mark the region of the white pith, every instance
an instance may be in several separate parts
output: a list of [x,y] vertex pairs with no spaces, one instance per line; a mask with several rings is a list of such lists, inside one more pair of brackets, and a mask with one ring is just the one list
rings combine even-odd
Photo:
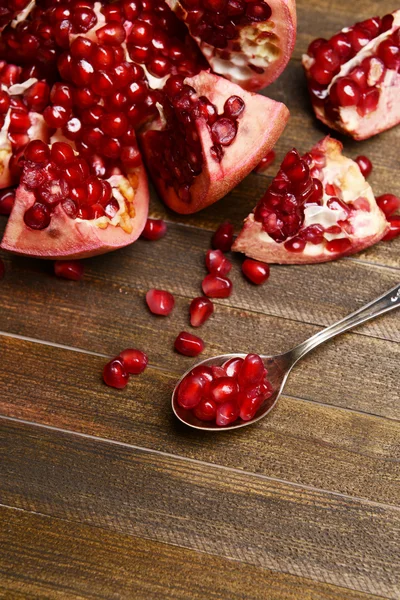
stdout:
[[12,21],[11,23],[11,27],[16,28],[19,23],[25,20],[26,20],[30,13],[34,8],[36,3],[35,0],[31,0],[27,6],[21,11],[18,14]]

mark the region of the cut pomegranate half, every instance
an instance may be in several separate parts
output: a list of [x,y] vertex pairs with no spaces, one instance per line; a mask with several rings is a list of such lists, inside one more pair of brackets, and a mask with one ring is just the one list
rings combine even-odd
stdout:
[[382,18],[375,17],[346,28],[328,40],[322,39],[313,40],[308,49],[308,54],[303,56],[303,65],[307,76],[311,99],[317,118],[329,126],[358,140],[363,140],[392,127],[400,122],[400,105],[398,98],[400,91],[400,38],[399,34],[400,20],[400,9],[391,14],[387,15]]
[[275,80],[284,69],[292,54],[296,37],[296,9],[294,0],[221,0],[166,0],[167,3],[186,24],[191,35],[196,41],[214,72],[219,74],[246,89],[255,91],[263,88]]
[[143,166],[139,166],[125,174],[116,161],[106,169],[103,177],[96,174],[89,163],[64,142],[56,142],[51,147],[41,142],[33,141],[25,149],[23,171],[12,211],[7,224],[1,247],[14,253],[49,259],[83,258],[100,254],[128,245],[138,238],[146,222],[149,197],[146,175]]
[[231,249],[244,253],[251,258],[270,263],[309,263],[324,262],[357,252],[381,240],[388,231],[389,226],[384,214],[376,203],[371,187],[366,181],[356,163],[342,154],[342,145],[334,139],[327,137],[315,146],[310,153],[301,158],[295,149],[290,151],[285,158],[277,175],[254,211],[246,218],[244,226]]
[[260,160],[275,144],[285,126],[289,116],[286,106],[262,96],[246,92],[224,79],[204,71],[192,78],[170,77],[160,98],[160,119],[140,136],[147,165],[159,192],[166,204],[177,212],[186,214],[193,213],[213,203],[224,196],[248,174]]

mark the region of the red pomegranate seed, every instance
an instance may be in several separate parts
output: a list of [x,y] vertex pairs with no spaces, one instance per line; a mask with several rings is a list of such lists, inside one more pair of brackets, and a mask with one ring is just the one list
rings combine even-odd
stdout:
[[57,128],[61,128],[67,124],[70,114],[69,110],[62,106],[55,106],[49,106],[44,110],[43,115],[49,127],[57,129]]
[[[380,209],[384,212],[386,216],[392,215],[396,210],[400,209],[400,198],[392,194],[384,194],[375,199]],[[1,196],[0,198],[0,215],[1,213]]]
[[369,176],[372,171],[373,167],[372,163],[369,158],[363,155],[361,155],[357,157],[356,156],[355,161],[358,165],[363,176],[366,178]]
[[225,371],[227,376],[230,377],[237,378],[238,375],[242,365],[244,361],[245,360],[239,357],[237,358],[233,358],[229,360],[225,363],[223,364],[223,368]]
[[202,297],[198,297],[193,299],[190,305],[190,324],[194,327],[198,327],[204,324],[204,323],[212,314],[214,310],[214,306],[212,302],[207,298]]
[[146,301],[149,308],[152,313],[158,315],[165,316],[169,315],[172,311],[175,303],[173,295],[167,291],[155,289],[150,289],[146,294]]
[[253,170],[257,173],[262,173],[267,170],[268,167],[272,165],[275,160],[276,156],[274,150],[271,150],[258,164]]
[[56,142],[52,144],[51,151],[51,160],[59,167],[63,167],[71,163],[75,159],[75,155],[73,149],[69,144],[62,142]]
[[263,402],[263,397],[257,394],[251,395],[245,393],[243,398],[239,399],[240,405],[240,411],[239,416],[243,421],[247,421],[252,420],[255,416],[257,411],[261,406]]
[[231,248],[233,241],[234,228],[232,224],[228,222],[223,222],[218,228],[212,237],[212,248],[221,250],[223,252],[228,252]]
[[5,266],[3,261],[0,257],[0,280],[3,279],[3,278],[5,274]]
[[203,398],[200,402],[193,410],[193,414],[194,414],[196,418],[202,421],[214,421],[216,416],[217,407],[216,403],[211,400],[207,398]]
[[337,253],[342,253],[346,252],[351,249],[352,245],[351,241],[347,238],[337,238],[326,243],[326,248],[328,252]]
[[228,259],[224,255],[221,250],[217,249],[215,250],[207,250],[205,261],[206,267],[210,274],[215,274],[223,276],[227,275],[231,271],[232,265]]
[[232,289],[232,282],[228,278],[209,274],[203,279],[202,284],[202,288],[205,295],[212,298],[227,298],[231,295]]
[[32,229],[37,230],[42,230],[46,228],[50,223],[51,218],[49,210],[44,204],[36,203],[26,211],[24,215],[24,221],[27,226]]
[[390,226],[390,228],[387,234],[383,237],[383,241],[388,241],[393,239],[399,236],[400,234],[400,215],[392,215],[387,217],[387,220]]
[[55,261],[54,266],[54,271],[56,276],[67,279],[71,280],[78,281],[83,278],[84,272],[84,268],[83,264],[79,261]]
[[30,87],[24,94],[24,102],[28,107],[31,111],[38,112],[42,113],[45,108],[48,104],[50,92],[49,86],[46,82],[40,81]]
[[232,143],[236,136],[237,132],[237,126],[235,122],[230,119],[223,117],[216,120],[211,127],[211,131],[214,142],[223,146],[228,146]]
[[174,343],[175,350],[181,354],[187,356],[192,357],[196,356],[201,353],[204,349],[204,343],[202,339],[190,333],[182,331],[177,337]]
[[237,119],[243,112],[245,108],[245,104],[241,97],[235,96],[230,96],[226,101],[224,105],[224,115],[230,119]]
[[208,397],[216,403],[221,404],[228,401],[236,400],[239,390],[239,386],[236,380],[233,378],[225,376],[221,376],[211,382],[208,388]]
[[199,365],[198,365],[191,370],[190,375],[200,375],[207,381],[205,382],[210,382],[214,379],[213,378],[212,368],[207,366]]
[[145,226],[141,235],[141,237],[147,240],[154,241],[158,240],[162,238],[166,235],[167,231],[167,226],[165,222],[161,219],[154,219],[148,218]]
[[239,416],[240,411],[239,406],[236,401],[228,401],[218,406],[216,416],[216,424],[221,427],[226,426],[236,421]]
[[202,399],[208,382],[202,375],[190,374],[180,383],[178,390],[177,401],[180,406],[186,409],[191,409],[198,405]]
[[15,190],[11,188],[7,188],[9,189],[0,190],[0,215],[9,215],[11,212],[14,205],[15,197]]
[[29,143],[24,152],[24,157],[34,163],[39,164],[48,163],[50,156],[50,150],[47,144],[40,140],[34,140]]
[[245,259],[242,265],[242,271],[248,280],[257,285],[260,285],[266,281],[269,277],[270,273],[270,269],[268,264],[258,261],[250,259]]
[[148,363],[148,358],[146,354],[139,350],[135,349],[126,349],[119,354],[119,356],[122,360],[126,370],[130,374],[139,374],[143,372],[146,368]]
[[129,380],[129,376],[125,368],[123,361],[118,357],[112,360],[105,365],[103,371],[103,379],[105,383],[109,386],[114,388],[121,389],[125,388]]
[[361,95],[360,94],[360,90],[356,82],[348,77],[344,77],[335,82],[331,89],[331,97],[337,100],[338,104],[343,107],[356,106],[359,104]]
[[255,354],[249,354],[245,358],[238,374],[238,380],[240,387],[249,387],[254,385],[259,384],[264,374],[265,370],[264,364],[260,356]]

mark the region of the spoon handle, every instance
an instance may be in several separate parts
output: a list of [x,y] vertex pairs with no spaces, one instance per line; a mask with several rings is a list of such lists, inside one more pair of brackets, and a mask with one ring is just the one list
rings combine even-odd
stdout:
[[368,320],[374,318],[400,306],[400,283],[393,288],[379,297],[362,307],[336,323],[324,329],[294,348],[290,353],[290,357],[293,365],[295,363],[307,353],[323,342],[352,328],[359,325]]

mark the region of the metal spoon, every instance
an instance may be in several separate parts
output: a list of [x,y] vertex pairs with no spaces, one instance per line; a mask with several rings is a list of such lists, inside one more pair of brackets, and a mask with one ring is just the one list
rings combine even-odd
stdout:
[[[220,427],[215,424],[198,420],[191,411],[181,408],[177,402],[177,388],[184,377],[189,374],[193,366],[181,377],[174,389],[172,396],[172,407],[175,414],[182,422],[194,428],[209,431],[225,431],[240,428],[258,421],[267,415],[276,403],[282,392],[288,376],[293,366],[310,351],[327,340],[367,321],[400,306],[400,283],[381,296],[352,313],[343,319],[317,333],[288,352],[274,356],[261,356],[268,371],[268,378],[274,389],[273,395],[263,404],[254,418],[249,421],[243,421],[239,419],[230,426]],[[239,357],[244,358],[247,354],[227,354],[209,358],[197,364],[207,366],[215,365],[219,366],[231,358]]]

